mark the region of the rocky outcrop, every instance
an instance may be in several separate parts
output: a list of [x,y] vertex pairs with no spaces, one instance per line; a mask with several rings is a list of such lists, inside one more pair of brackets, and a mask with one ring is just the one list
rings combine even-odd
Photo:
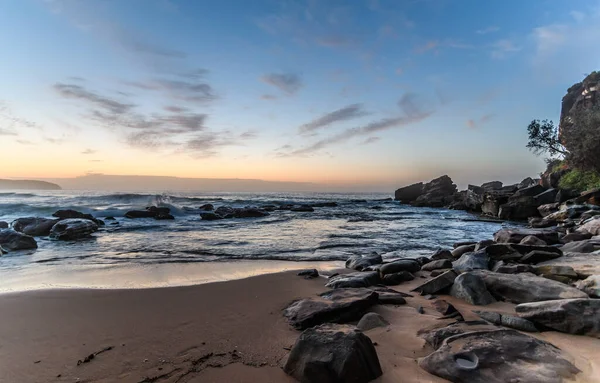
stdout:
[[199,214],[203,220],[215,220],[237,218],[258,218],[268,216],[270,215],[266,210],[253,207],[235,208],[230,207],[226,206],[221,206],[213,212],[203,212]]
[[11,229],[0,229],[0,246],[4,249],[9,251],[13,251],[33,249],[37,249],[37,243],[33,237],[24,234]]
[[69,209],[64,210],[59,210],[51,215],[60,219],[67,219],[76,218],[87,219],[92,221],[96,223],[97,225],[102,226],[104,225],[104,222],[96,218],[90,214],[83,213],[75,210]]
[[0,179],[0,190],[62,190],[60,186],[56,184],[44,181],[32,180],[16,180]]
[[303,332],[297,340],[291,351],[284,368],[285,373],[302,382],[337,383],[344,382],[367,383],[382,375],[382,371],[374,345],[368,337],[353,327],[345,325],[332,325],[328,324],[312,328]]
[[567,90],[567,94],[563,97],[562,102],[560,120],[560,134],[562,135],[566,131],[573,128],[572,116],[577,110],[586,109],[595,106],[600,106],[600,72],[596,71],[591,73],[581,82],[575,84]]
[[417,206],[438,207],[443,207],[448,205],[453,201],[453,197],[457,190],[458,189],[449,176],[445,175],[435,179],[424,185],[421,195],[414,201],[413,205]]
[[412,185],[400,188],[395,191],[395,200],[404,203],[410,203],[414,201],[422,194],[423,188],[423,182],[412,184]]
[[48,237],[55,240],[75,240],[88,237],[93,233],[98,230],[98,225],[93,221],[86,219],[72,218],[74,219],[67,219],[61,220],[53,226]]
[[339,289],[326,292],[315,298],[310,298],[298,300],[293,302],[285,309],[283,313],[293,327],[301,330],[321,324],[326,323],[343,323],[360,319],[370,307],[378,302],[378,293],[368,289],[353,288],[351,289]]
[[579,335],[586,335],[600,338],[600,300],[596,299],[561,299],[557,300],[520,304],[515,307],[516,312],[522,317],[557,331]]
[[25,218],[19,218],[11,223],[12,228],[16,231],[21,232],[27,235],[36,237],[37,236],[48,236],[52,228],[60,219],[51,219],[35,217],[27,217]]
[[514,330],[501,329],[494,331],[474,331],[447,337],[440,348],[420,361],[419,366],[430,373],[453,382],[476,383],[496,383],[517,382],[540,383],[561,383],[564,379],[571,378],[580,371],[562,355],[560,350],[551,344]]

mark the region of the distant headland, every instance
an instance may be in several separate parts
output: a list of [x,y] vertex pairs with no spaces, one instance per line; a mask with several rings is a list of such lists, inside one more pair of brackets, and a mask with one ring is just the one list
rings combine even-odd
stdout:
[[16,180],[0,179],[0,190],[63,190],[60,186],[54,183],[44,181],[34,180]]

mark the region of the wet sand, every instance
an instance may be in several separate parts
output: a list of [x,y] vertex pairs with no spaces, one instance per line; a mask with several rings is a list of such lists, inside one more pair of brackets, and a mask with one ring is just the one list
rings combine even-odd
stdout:
[[[32,291],[0,294],[0,382],[219,382],[293,382],[280,369],[299,333],[288,325],[280,311],[292,300],[311,296],[325,290],[323,277],[307,281],[289,271],[231,281],[192,286],[148,289],[108,290],[73,289]],[[453,320],[439,320],[440,315],[431,306],[431,301],[415,295],[402,306],[377,306],[373,308],[390,322],[390,327],[371,330],[366,334],[374,340],[384,374],[376,382],[444,382],[419,368],[417,360],[433,351],[416,333],[422,328],[449,323]],[[548,332],[537,335],[563,349],[583,372],[576,377],[579,382],[600,381],[600,339]],[[467,316],[474,307],[441,295]],[[423,280],[418,278],[414,281],[395,287],[397,291],[407,292]],[[511,312],[512,304],[496,303],[485,308]],[[108,347],[112,348],[98,354],[89,362],[78,365],[77,361]],[[424,315],[417,312],[418,306],[424,307]]]

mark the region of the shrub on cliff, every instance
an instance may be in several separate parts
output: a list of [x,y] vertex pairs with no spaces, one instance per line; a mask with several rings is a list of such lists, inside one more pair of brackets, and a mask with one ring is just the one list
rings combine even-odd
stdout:
[[594,171],[583,171],[578,169],[574,169],[561,177],[559,184],[560,189],[567,189],[579,191],[586,191],[591,189],[600,188],[600,174]]

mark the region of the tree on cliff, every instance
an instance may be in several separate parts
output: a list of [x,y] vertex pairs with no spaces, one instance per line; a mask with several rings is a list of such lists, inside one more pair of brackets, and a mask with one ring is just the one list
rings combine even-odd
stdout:
[[575,111],[571,114],[572,124],[572,128],[562,131],[561,138],[565,147],[569,149],[568,164],[578,169],[600,173],[600,105],[595,105],[585,109],[582,108]]
[[569,153],[562,144],[559,138],[558,129],[551,120],[533,120],[529,125],[527,129],[529,139],[527,147],[537,155],[547,152],[552,156],[559,154],[567,157]]

